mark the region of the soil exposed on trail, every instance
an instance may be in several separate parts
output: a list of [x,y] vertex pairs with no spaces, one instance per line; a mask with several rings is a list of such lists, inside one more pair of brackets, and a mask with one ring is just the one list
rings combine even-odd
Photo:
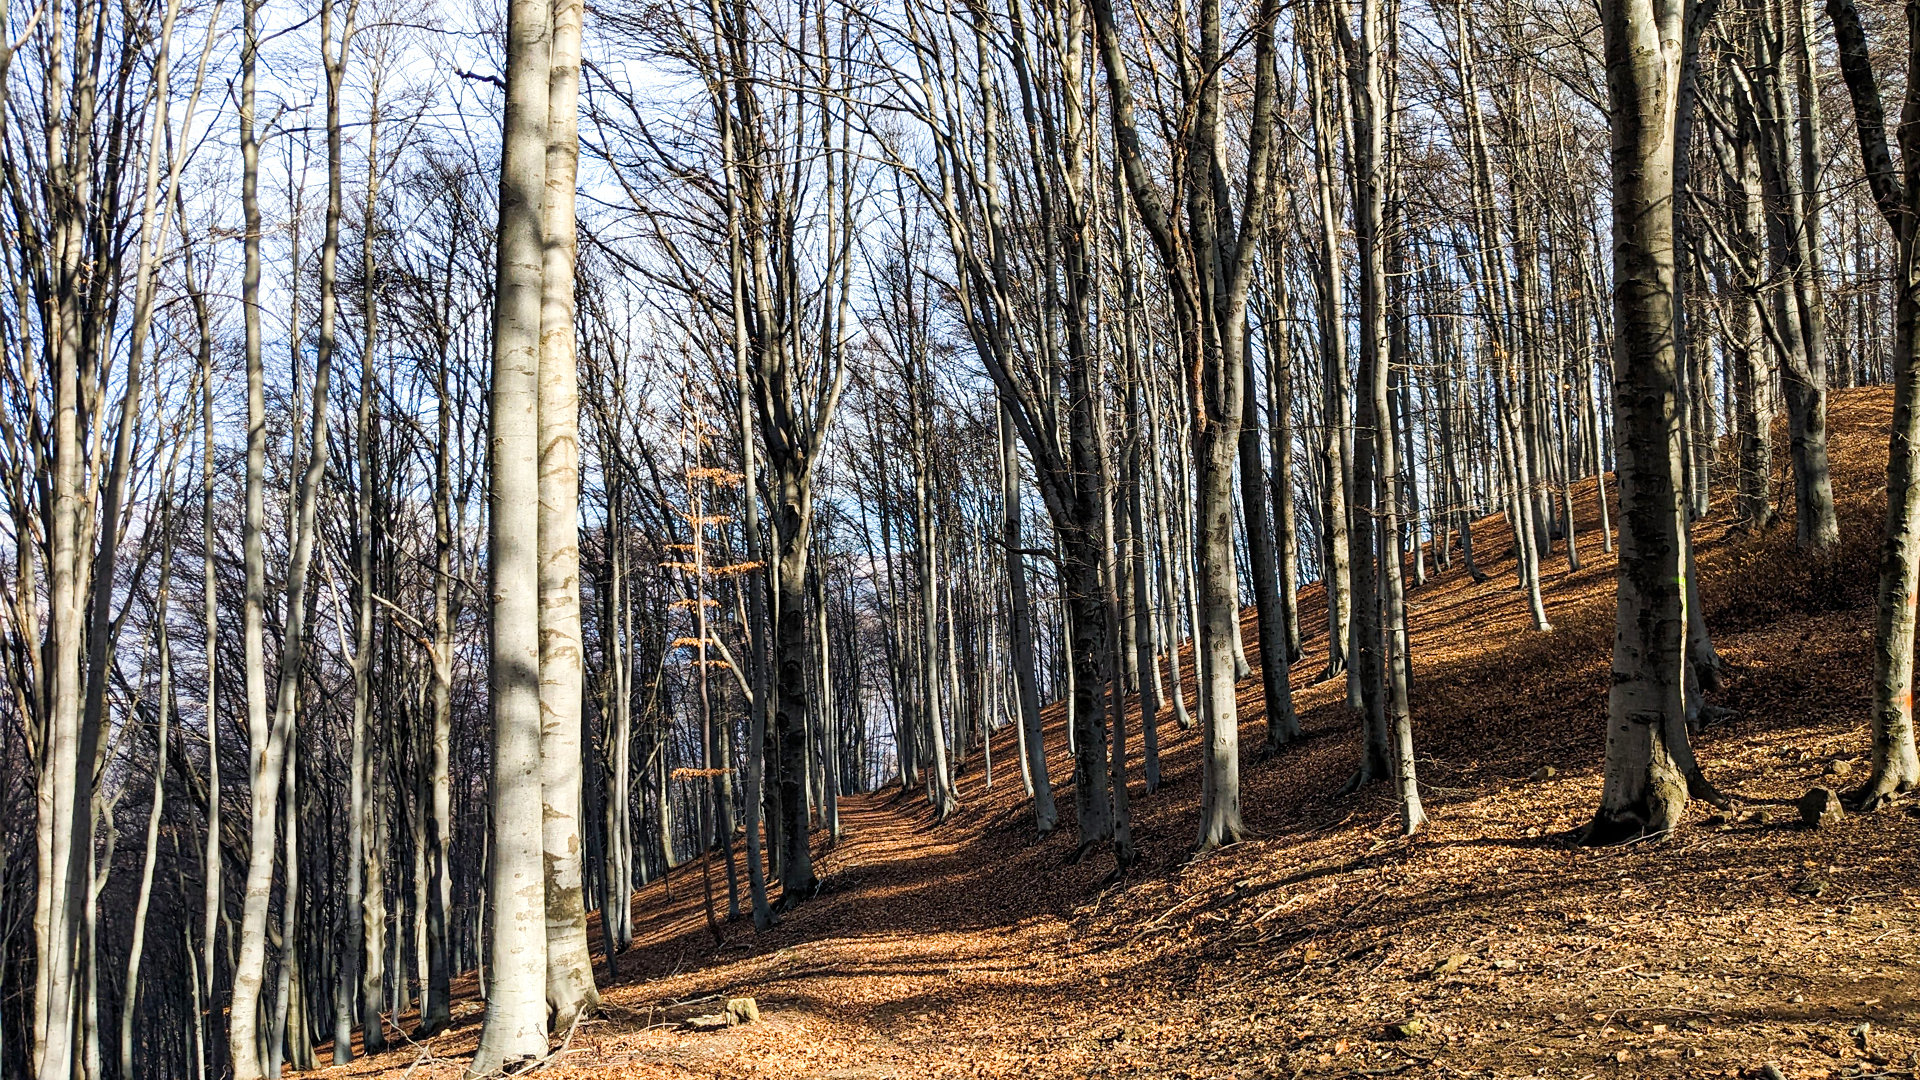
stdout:
[[[978,750],[959,775],[960,814],[938,825],[918,793],[885,792],[843,800],[844,839],[818,848],[823,892],[765,935],[734,921],[717,947],[706,928],[698,863],[635,896],[636,948],[597,968],[606,1006],[546,1066],[552,1077],[1564,1077],[1751,1077],[1770,1064],[1786,1077],[1916,1076],[1920,818],[1912,801],[1810,830],[1792,803],[1812,786],[1849,787],[1865,774],[1873,607],[1891,395],[1870,389],[1832,396],[1833,471],[1843,539],[1827,558],[1797,553],[1790,519],[1755,537],[1733,527],[1725,497],[1695,531],[1705,614],[1728,671],[1711,704],[1734,711],[1696,739],[1697,756],[1734,808],[1693,807],[1683,831],[1664,841],[1593,850],[1569,842],[1598,802],[1613,618],[1613,556],[1601,552],[1594,482],[1576,488],[1582,570],[1570,572],[1562,542],[1543,562],[1551,633],[1530,631],[1503,516],[1474,525],[1484,584],[1472,583],[1459,560],[1410,593],[1417,759],[1431,827],[1405,840],[1386,784],[1337,798],[1355,762],[1357,733],[1338,680],[1325,682],[1325,603],[1317,586],[1301,593],[1307,654],[1292,670],[1305,738],[1263,761],[1260,677],[1240,683],[1246,842],[1190,860],[1199,788],[1197,736],[1161,716],[1162,787],[1149,796],[1141,778],[1139,713],[1130,710],[1129,780],[1140,865],[1115,883],[1104,850],[1072,866],[1071,793],[1061,793],[1062,829],[1035,843],[1010,729],[995,740],[992,791]],[[325,1072],[331,1077],[457,1077],[472,1051],[481,1013],[470,978],[456,989],[455,1028],[440,1037]],[[715,997],[757,997],[761,1022],[714,1032],[688,1031],[680,1020],[723,1007]],[[1055,782],[1071,777],[1059,707],[1046,713]],[[1791,510],[1791,481],[1777,476],[1776,495]]]

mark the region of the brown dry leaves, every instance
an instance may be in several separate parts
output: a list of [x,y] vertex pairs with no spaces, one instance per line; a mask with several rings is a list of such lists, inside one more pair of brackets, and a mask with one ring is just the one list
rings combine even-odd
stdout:
[[[1336,683],[1313,683],[1324,662],[1324,602],[1317,590],[1302,595],[1308,654],[1293,670],[1306,737],[1270,762],[1246,761],[1242,803],[1255,839],[1189,862],[1198,786],[1194,738],[1162,718],[1163,789],[1147,797],[1139,778],[1140,718],[1130,716],[1137,871],[1108,887],[1103,857],[1066,867],[1072,828],[1034,844],[1010,738],[996,748],[996,786],[986,792],[978,753],[964,765],[959,819],[936,828],[920,799],[892,792],[846,801],[846,839],[820,856],[827,891],[765,936],[736,921],[718,950],[706,935],[694,867],[637,897],[639,932],[602,1019],[586,1025],[548,1070],[554,1077],[1509,1077],[1748,1077],[1770,1062],[1792,1078],[1914,1075],[1914,998],[1920,986],[1914,817],[1894,810],[1814,832],[1798,828],[1790,802],[1814,783],[1834,784],[1834,760],[1863,768],[1873,569],[1890,399],[1878,390],[1833,396],[1834,474],[1843,527],[1840,552],[1820,561],[1793,551],[1790,521],[1751,539],[1717,517],[1695,527],[1707,613],[1730,676],[1714,703],[1738,712],[1699,739],[1701,761],[1738,805],[1722,819],[1699,807],[1684,833],[1666,842],[1595,851],[1567,843],[1597,800],[1612,610],[1612,558],[1599,552],[1593,484],[1580,491],[1582,571],[1569,573],[1559,544],[1545,566],[1551,634],[1528,631],[1502,518],[1480,521],[1475,538],[1488,583],[1473,586],[1459,565],[1414,592],[1415,718],[1431,831],[1401,841],[1386,791],[1333,798],[1352,766],[1354,733]],[[447,1037],[332,1071],[339,1076],[456,1077],[473,1046],[477,1009]],[[714,1034],[682,1031],[670,1003],[714,993],[758,997],[764,1021]],[[1258,676],[1242,684],[1242,744],[1258,748],[1263,724]],[[1056,778],[1070,775],[1058,709],[1048,712]]]

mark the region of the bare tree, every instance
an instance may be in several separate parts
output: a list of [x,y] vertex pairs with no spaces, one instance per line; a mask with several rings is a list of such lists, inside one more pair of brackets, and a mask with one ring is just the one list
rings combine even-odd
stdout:
[[1681,90],[1681,42],[1691,4],[1680,0],[1613,0],[1602,10],[1613,140],[1615,399],[1621,513],[1617,611],[1604,788],[1600,807],[1585,834],[1588,842],[1603,843],[1669,832],[1677,825],[1688,798],[1688,781],[1680,761],[1686,742],[1686,523],[1675,400],[1679,376],[1674,336],[1674,194],[1675,104]]
[[548,0],[515,0],[508,9],[506,111],[500,172],[498,260],[494,315],[490,458],[489,562],[492,609],[491,706],[493,716],[491,921],[487,1015],[467,1076],[481,1078],[544,1055],[548,1049],[546,877],[543,837],[539,520],[539,383],[544,302],[546,163],[549,148],[552,16]]
[[[1913,258],[1920,217],[1920,129],[1908,121],[1899,127],[1900,165],[1896,168],[1886,136],[1885,110],[1859,14],[1852,0],[1829,0],[1827,11],[1835,29],[1841,66],[1852,100],[1862,158],[1874,201],[1893,229],[1898,242],[1894,351],[1894,419],[1889,441],[1888,498],[1881,552],[1874,653],[1871,774],[1852,798],[1871,809],[1893,794],[1920,785],[1920,755],[1916,754],[1912,707],[1916,590],[1920,588],[1920,363],[1916,363],[1916,337],[1920,335],[1920,302],[1916,298]],[[1911,118],[1920,107],[1920,35],[1909,18],[1904,116]]]

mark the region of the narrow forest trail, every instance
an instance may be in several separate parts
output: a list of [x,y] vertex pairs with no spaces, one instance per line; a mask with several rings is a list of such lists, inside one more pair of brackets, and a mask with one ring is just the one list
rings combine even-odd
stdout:
[[[1696,526],[1706,614],[1730,673],[1715,703],[1736,711],[1697,740],[1704,768],[1737,802],[1726,816],[1697,804],[1683,833],[1666,842],[1587,851],[1566,842],[1596,804],[1612,616],[1612,558],[1599,552],[1593,485],[1584,487],[1581,571],[1570,571],[1560,544],[1544,566],[1552,633],[1529,632],[1501,517],[1476,523],[1484,585],[1456,566],[1412,593],[1416,739],[1432,829],[1402,841],[1388,791],[1336,798],[1355,751],[1338,684],[1314,681],[1325,658],[1319,590],[1302,593],[1308,652],[1294,673],[1306,737],[1269,762],[1260,760],[1259,677],[1242,682],[1245,811],[1256,838],[1197,861],[1187,859],[1197,800],[1196,736],[1164,723],[1162,790],[1144,793],[1137,714],[1129,775],[1141,865],[1114,885],[1103,852],[1070,867],[1071,828],[1034,843],[1011,745],[996,746],[993,790],[977,753],[960,773],[961,815],[937,826],[918,794],[890,791],[843,800],[844,839],[819,851],[824,892],[764,936],[735,921],[717,946],[707,931],[697,863],[637,894],[637,943],[608,984],[604,1018],[582,1027],[549,1066],[551,1076],[716,1077],[964,1077],[1755,1076],[1771,1062],[1787,1077],[1916,1076],[1920,993],[1920,820],[1906,807],[1807,830],[1790,802],[1816,783],[1841,786],[1864,770],[1874,564],[1890,396],[1874,389],[1833,396],[1834,470],[1843,541],[1831,560],[1795,553],[1790,522],[1755,540],[1730,531],[1723,515]],[[339,1077],[456,1077],[473,1046],[479,1011],[468,980],[448,1035],[328,1072]],[[762,1022],[719,1032],[689,1031],[677,1021],[718,1004],[667,1005],[715,994],[758,998]],[[1047,714],[1056,781],[1070,776],[1057,706]]]

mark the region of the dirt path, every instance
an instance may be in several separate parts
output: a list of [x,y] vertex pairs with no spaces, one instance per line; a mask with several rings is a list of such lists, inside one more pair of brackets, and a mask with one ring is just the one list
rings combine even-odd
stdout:
[[[1049,1058],[1084,993],[1098,988],[1100,975],[1065,958],[1071,930],[1067,920],[1043,913],[1003,919],[989,906],[964,903],[980,896],[980,878],[998,876],[977,864],[977,837],[960,829],[934,830],[919,804],[890,794],[845,799],[842,842],[822,852],[819,869],[828,890],[765,936],[755,936],[746,920],[727,925],[717,948],[707,928],[698,867],[682,867],[674,876],[671,899],[656,885],[640,892],[635,907],[641,931],[614,987],[605,992],[603,1019],[585,1024],[547,1069],[555,1076],[760,1076],[847,1078],[923,1075],[929,1068],[960,1076]],[[457,1076],[478,1032],[479,1006],[463,1000],[455,1029],[424,1047],[413,1047],[327,1072],[334,1077],[385,1076],[402,1063],[420,1077]],[[719,1032],[689,1031],[680,1020],[720,1009],[714,997],[755,996],[762,1022]]]

